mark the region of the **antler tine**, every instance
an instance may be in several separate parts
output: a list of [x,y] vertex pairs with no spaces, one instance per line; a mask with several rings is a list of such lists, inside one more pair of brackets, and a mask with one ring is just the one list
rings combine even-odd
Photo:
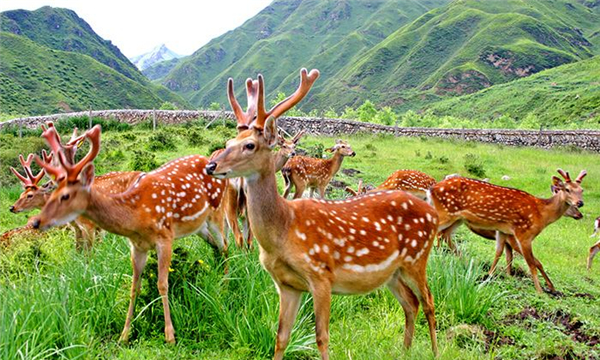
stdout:
[[256,101],[256,119],[253,125],[254,128],[262,129],[269,115],[269,113],[265,111],[265,107],[264,98],[265,98],[264,91],[264,79],[262,74],[258,74],[258,93]]
[[24,186],[29,186],[31,185],[31,181],[29,178],[22,175],[14,168],[12,167],[10,167],[10,169],[14,174],[21,182],[23,185]]
[[22,166],[25,171],[26,174],[30,181],[30,185],[37,185],[42,178],[43,178],[45,173],[43,169],[36,175],[34,176],[32,171],[31,169],[31,165],[33,161],[34,156],[33,154],[29,154],[26,161],[21,154],[20,156],[19,154],[19,159]]
[[77,127],[75,127],[73,131],[73,133],[70,139],[67,143],[66,145],[69,146],[78,146],[85,138],[85,133],[81,135],[78,136],[77,133]]
[[358,194],[361,194],[363,191],[363,181],[361,178],[358,183]]
[[98,154],[100,150],[100,141],[101,129],[100,125],[96,125],[85,133],[85,137],[89,140],[91,144],[89,152],[79,162],[72,166],[67,164],[66,157],[63,152],[59,152],[59,160],[61,164],[67,171],[67,176],[69,181],[75,181],[81,171],[87,164],[92,162]]
[[587,175],[587,171],[586,170],[582,170],[578,176],[577,177],[575,181],[575,182],[580,183],[582,182],[583,178]]
[[230,105],[239,124],[240,120],[244,118],[244,113],[239,103],[235,97],[234,88],[234,82],[232,78],[228,79],[227,93]]
[[43,131],[42,136],[48,144],[52,152],[56,154],[62,151],[62,145],[60,141],[60,137],[55,128],[53,124],[49,121],[47,129],[43,125],[42,127]]
[[353,196],[357,196],[358,194],[356,190],[355,192],[355,190],[348,186],[346,186],[345,189],[346,192]]
[[[49,175],[55,181],[59,181],[64,177],[66,176],[66,172],[64,168],[52,166],[49,161],[47,162],[48,157],[43,160],[41,159],[36,155],[34,159],[39,166],[43,169],[44,169],[45,173]],[[62,154],[62,152],[58,152],[58,154]]]
[[569,173],[559,168],[558,170],[557,168],[557,172],[564,178],[566,182],[571,182],[571,179]]
[[303,129],[297,133],[293,138],[292,141],[293,143],[297,143],[304,134],[305,132],[305,130]]
[[265,120],[269,115],[277,118],[290,109],[302,100],[308,93],[310,89],[314,83],[318,78],[320,74],[318,70],[316,69],[311,70],[309,74],[304,67],[300,72],[301,81],[299,86],[297,90],[290,96],[274,106],[266,115]]

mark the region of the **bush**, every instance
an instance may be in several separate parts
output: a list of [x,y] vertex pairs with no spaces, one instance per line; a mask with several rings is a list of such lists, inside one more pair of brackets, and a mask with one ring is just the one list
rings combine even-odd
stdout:
[[186,132],[185,137],[187,141],[187,142],[190,146],[197,147],[208,144],[208,139],[204,136],[203,132],[197,129],[191,129]]
[[209,144],[207,156],[210,156],[214,151],[225,148],[225,142],[217,141],[213,141]]
[[166,102],[162,103],[159,109],[160,110],[178,110],[177,106],[174,104],[170,102]]
[[172,133],[165,130],[160,130],[155,132],[150,136],[148,140],[149,142],[147,146],[148,150],[153,151],[174,150],[177,148],[175,136]]
[[131,163],[131,169],[135,171],[142,171],[147,172],[156,169],[159,165],[154,154],[147,151],[141,150],[134,150],[133,152],[134,154]]
[[477,155],[471,153],[467,153],[464,158],[465,164],[464,162],[464,167],[467,172],[472,175],[479,178],[485,178],[486,174],[483,163]]
[[306,155],[307,156],[317,158],[323,158],[324,149],[324,145],[320,143],[318,143],[313,146],[305,149]]

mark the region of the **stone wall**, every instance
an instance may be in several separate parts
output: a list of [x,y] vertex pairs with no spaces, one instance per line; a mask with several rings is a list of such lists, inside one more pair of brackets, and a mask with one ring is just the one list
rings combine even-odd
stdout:
[[[345,134],[353,134],[361,132],[388,134],[395,136],[431,137],[459,139],[479,142],[501,144],[511,146],[532,146],[546,148],[550,148],[554,146],[572,146],[600,153],[600,131],[583,130],[563,131],[492,130],[480,129],[447,129],[425,128],[407,128],[388,126],[366,123],[343,119],[305,118],[295,117],[281,117],[278,121],[279,126],[291,135],[303,129],[308,133],[314,135],[341,136]],[[103,111],[91,111],[14,119],[0,124],[0,129],[7,126],[22,126],[26,128],[35,128],[47,121],[55,121],[65,118],[77,116],[89,116],[115,120],[132,124],[136,124],[155,119],[158,125],[185,123],[200,118],[212,121],[225,118],[229,121],[234,121],[233,112],[213,111],[157,110],[107,110]]]

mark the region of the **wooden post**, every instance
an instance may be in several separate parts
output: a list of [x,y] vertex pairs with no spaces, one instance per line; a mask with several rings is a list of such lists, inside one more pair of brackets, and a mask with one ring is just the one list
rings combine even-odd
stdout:
[[92,108],[90,105],[88,117],[89,117],[89,127],[87,128],[91,129],[93,125],[92,116]]
[[23,134],[23,125],[22,118],[19,118],[19,138],[22,138]]
[[153,131],[157,130],[156,129],[156,111],[153,107],[153,120],[152,118],[153,124]]

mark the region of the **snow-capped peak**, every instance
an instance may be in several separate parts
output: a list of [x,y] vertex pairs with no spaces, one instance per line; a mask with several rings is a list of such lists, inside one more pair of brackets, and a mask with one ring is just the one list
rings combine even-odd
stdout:
[[129,59],[138,69],[143,70],[151,66],[156,63],[164,61],[182,57],[182,55],[179,55],[168,49],[165,44],[161,44],[153,49],[149,52]]

